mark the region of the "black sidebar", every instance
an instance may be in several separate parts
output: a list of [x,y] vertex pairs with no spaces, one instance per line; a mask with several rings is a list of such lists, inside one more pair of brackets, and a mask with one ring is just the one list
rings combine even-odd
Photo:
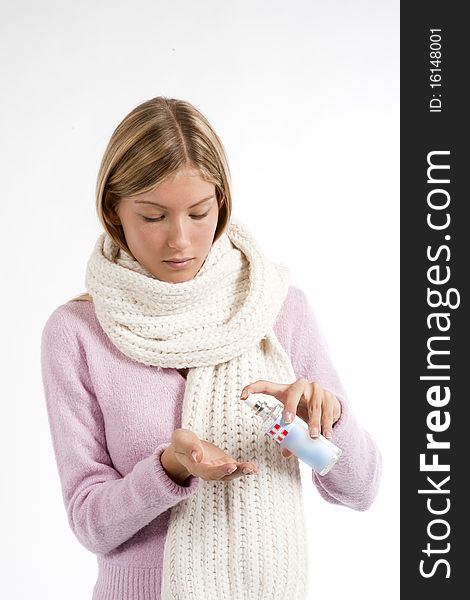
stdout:
[[470,26],[463,13],[466,3],[429,1],[401,2],[400,82],[401,138],[401,248],[400,257],[401,279],[401,410],[400,415],[401,513],[401,599],[453,599],[470,596],[468,580],[470,566],[467,536],[469,531],[470,493],[466,488],[470,475],[470,426],[468,417],[470,364],[469,336],[470,220],[468,181],[470,173],[469,134],[469,58]]

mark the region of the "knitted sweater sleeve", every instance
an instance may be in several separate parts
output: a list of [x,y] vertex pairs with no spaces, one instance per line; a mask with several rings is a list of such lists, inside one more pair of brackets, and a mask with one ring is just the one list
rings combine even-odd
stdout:
[[167,475],[160,462],[160,456],[170,442],[159,443],[150,455],[136,463],[133,469],[123,477],[114,467],[107,450],[103,417],[101,410],[93,391],[83,350],[77,337],[57,308],[49,318],[43,330],[41,340],[41,369],[52,443],[61,484],[63,499],[72,531],[83,546],[95,553],[107,553],[131,538],[138,531],[162,513],[195,492],[199,478],[191,476],[187,481],[188,486],[180,486]]
[[312,479],[321,496],[330,503],[343,505],[362,512],[369,508],[377,495],[381,475],[382,461],[380,451],[369,433],[360,427],[355,418],[339,378],[330,358],[327,344],[313,311],[304,292],[295,286],[291,286],[278,323],[278,326],[284,346],[289,353],[296,376],[312,382],[318,382],[326,389],[336,396],[341,405],[341,416],[333,427],[333,442],[342,449],[342,455],[336,464],[328,474],[321,476],[312,470]]

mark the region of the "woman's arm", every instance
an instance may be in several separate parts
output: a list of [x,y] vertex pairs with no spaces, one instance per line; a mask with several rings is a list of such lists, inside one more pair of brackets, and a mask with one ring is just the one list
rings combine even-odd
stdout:
[[41,341],[41,362],[43,383],[54,452],[61,483],[63,498],[71,528],[82,545],[94,553],[107,553],[126,541],[159,515],[193,493],[198,485],[199,478],[191,476],[181,486],[171,479],[160,462],[160,456],[170,444],[169,440],[159,444],[152,454],[135,464],[133,470],[123,477],[114,468],[107,449],[103,416],[91,385],[85,356],[76,335],[72,333],[66,320],[57,308],[49,318],[43,330]]
[[334,424],[332,441],[343,450],[342,455],[336,464],[326,476],[320,476],[312,470],[312,479],[322,497],[330,503],[340,504],[361,511],[368,509],[377,495],[381,473],[381,456],[376,444],[368,432],[361,428],[356,421],[338,376],[329,356],[327,345],[304,291],[294,286],[290,286],[289,292],[275,326],[276,334],[291,358],[296,376],[312,382],[318,382],[339,399],[341,406],[341,415],[338,421]]

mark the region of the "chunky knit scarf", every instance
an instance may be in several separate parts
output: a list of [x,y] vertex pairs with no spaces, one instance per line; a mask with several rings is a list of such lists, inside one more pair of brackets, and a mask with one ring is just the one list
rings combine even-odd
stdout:
[[213,245],[201,269],[192,280],[174,284],[158,280],[128,254],[121,251],[106,233],[100,235],[87,265],[86,286],[93,299],[97,317],[102,327],[116,347],[129,357],[145,364],[168,368],[189,368],[183,402],[181,426],[221,448],[237,461],[254,461],[258,468],[257,474],[228,481],[200,481],[195,493],[172,508],[165,545],[162,580],[162,600],[283,600],[289,598],[300,600],[306,597],[308,578],[308,551],[300,473],[298,460],[284,460],[277,445],[264,434],[262,421],[239,398],[243,386],[260,379],[289,384],[296,379],[290,360],[273,332],[273,326],[287,292],[289,273],[285,267],[271,263],[264,255],[247,229],[233,218],[227,230]]

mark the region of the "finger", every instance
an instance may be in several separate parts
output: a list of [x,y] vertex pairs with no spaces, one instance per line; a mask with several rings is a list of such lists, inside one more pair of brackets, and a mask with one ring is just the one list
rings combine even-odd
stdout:
[[219,479],[234,474],[238,469],[238,465],[235,463],[229,463],[231,464],[226,464],[221,466],[220,469],[220,475]]
[[219,478],[218,479],[218,480],[223,481],[229,481],[233,480],[242,476],[242,475],[241,471],[237,468],[231,473],[225,475]]
[[203,452],[202,448],[193,448],[191,451],[191,457],[193,461],[197,463],[201,462],[201,461],[203,457]]
[[237,463],[223,463],[225,464],[217,465],[204,464],[195,470],[196,474],[206,480],[220,480],[224,478],[233,474],[236,474],[237,470]]
[[201,459],[202,457],[202,446],[199,437],[191,430],[183,428],[180,428],[173,431],[171,438],[171,442],[173,446],[180,454],[182,453],[188,456],[189,460],[192,460],[191,452],[194,451],[199,452]]
[[307,385],[309,385],[307,381],[303,379],[299,379],[288,387],[285,393],[285,400],[283,414],[283,418],[285,422],[290,423],[293,421],[297,413],[297,408],[300,401],[306,389]]
[[195,463],[200,463],[204,458],[204,451],[202,445],[196,442],[189,446],[189,452],[188,452],[190,460]]
[[321,423],[322,425],[322,434],[328,439],[332,439],[333,413],[333,408],[335,400],[329,392],[325,391],[324,396],[325,400],[322,407]]
[[176,457],[187,469],[190,464],[201,462],[204,454],[202,445],[198,436],[192,431],[187,429],[179,428],[172,433],[171,440],[171,445]]
[[306,393],[308,412],[308,418],[309,432],[312,438],[316,438],[320,433],[321,415],[322,411],[323,395],[324,394],[322,386],[317,383],[311,383]]
[[238,463],[238,467],[239,475],[248,475],[257,473],[257,468],[255,464],[251,462],[241,462],[243,463]]
[[250,473],[248,474],[256,474],[258,471],[258,469],[255,463],[251,462],[246,462],[241,464],[242,472],[247,469]]
[[337,396],[333,396],[335,401],[335,405],[333,413],[333,423],[337,422],[341,416],[342,411],[342,407],[341,403],[338,398],[335,397]]
[[246,399],[250,393],[262,393],[266,394],[271,395],[279,399],[278,396],[281,394],[289,387],[288,384],[280,384],[264,380],[258,380],[244,387],[239,398]]
[[217,466],[211,465],[206,469],[211,479],[223,479],[225,480],[257,473],[257,468],[255,464],[251,462],[244,462],[238,463],[235,461],[227,462]]
[[294,455],[293,454],[290,450],[284,447],[281,452],[282,456],[285,458],[289,458]]
[[189,446],[190,447],[184,449],[184,451],[178,450],[175,447],[173,450],[175,456],[180,463],[188,470],[192,470],[197,463],[203,462],[203,452],[202,447],[194,446],[193,447]]
[[235,479],[235,478],[253,475],[257,473],[257,467],[253,463],[247,462],[249,463],[239,463],[236,468],[233,472],[226,475],[222,478],[224,481],[229,480]]

